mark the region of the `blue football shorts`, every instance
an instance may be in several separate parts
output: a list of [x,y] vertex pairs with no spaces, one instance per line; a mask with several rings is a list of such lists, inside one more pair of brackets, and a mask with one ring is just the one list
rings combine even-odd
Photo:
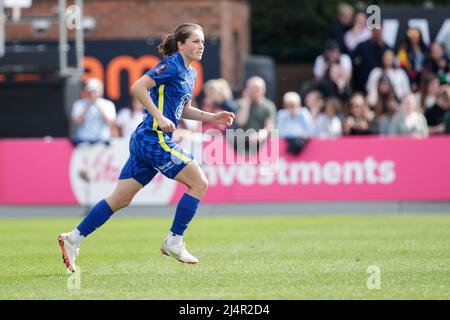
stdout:
[[157,173],[159,171],[167,177],[173,179],[193,158],[191,154],[175,143],[169,135],[161,131],[157,131],[148,129],[137,129],[131,137],[129,145],[130,151],[130,155],[120,174],[119,179],[124,179],[133,178],[144,186],[150,182]]

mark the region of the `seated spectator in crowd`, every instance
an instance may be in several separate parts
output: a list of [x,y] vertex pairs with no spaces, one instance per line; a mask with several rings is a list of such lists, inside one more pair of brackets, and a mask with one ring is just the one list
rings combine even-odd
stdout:
[[143,120],[143,114],[144,106],[140,103],[138,99],[132,96],[131,101],[131,108],[127,107],[121,109],[118,113],[117,118],[114,125],[114,136],[130,138],[132,134],[137,127]]
[[399,111],[396,112],[391,121],[389,129],[389,134],[394,135],[409,135],[419,137],[427,137],[429,133],[426,120],[418,105],[414,94],[409,93],[402,99]]
[[279,110],[277,114],[277,127],[280,137],[284,138],[297,137],[301,137],[306,139],[316,135],[316,126],[312,118],[310,111],[306,107],[302,107],[300,95],[297,93],[292,91],[284,94],[283,99],[283,109]]
[[372,31],[367,28],[367,16],[364,11],[360,11],[355,14],[353,26],[350,30],[345,33],[344,37],[344,41],[348,52],[352,52],[356,48],[358,44],[370,39],[372,36]]
[[266,140],[271,130],[275,127],[276,107],[274,103],[265,97],[266,91],[266,84],[263,78],[257,76],[253,76],[247,80],[245,88],[242,94],[242,98],[237,101],[236,106],[236,128],[242,129],[245,131],[251,129],[255,131],[248,137],[248,147],[255,145],[257,146]]
[[312,90],[308,92],[307,92],[304,99],[305,103],[304,104],[309,110],[314,121],[316,121],[317,117],[323,109],[324,101],[323,97],[320,91],[318,90]]
[[101,81],[97,79],[90,79],[85,86],[85,90],[87,93],[87,97],[82,99],[76,100],[73,105],[71,117],[75,127],[75,132],[73,141],[76,145],[84,142],[91,143],[102,142],[108,144],[110,143],[111,135],[111,128],[116,117],[116,111],[114,103],[112,101],[102,98],[103,94],[103,85]]
[[374,106],[378,98],[377,95],[378,90],[377,85],[381,76],[386,75],[389,79],[394,89],[396,97],[400,100],[408,93],[411,91],[408,77],[404,70],[395,66],[395,53],[391,50],[386,50],[382,57],[382,66],[373,69],[370,74],[366,85],[366,89],[368,93],[368,99],[369,105]]
[[388,134],[390,122],[394,114],[398,111],[399,105],[399,100],[396,95],[392,84],[389,78],[385,73],[380,78],[378,82],[377,89],[377,100],[374,105],[369,105],[375,112],[375,128],[379,134]]
[[364,135],[371,134],[375,133],[373,129],[373,123],[374,115],[370,110],[368,105],[363,95],[358,92],[351,97],[349,102],[349,106],[347,110],[347,115],[344,120],[343,125],[343,131],[345,135]]
[[352,74],[352,65],[350,57],[347,54],[341,53],[338,43],[335,40],[329,39],[325,41],[323,54],[319,55],[315,60],[313,68],[313,72],[316,81],[321,80],[325,75],[327,70],[333,62],[340,64],[343,71],[343,76],[346,81],[350,82]]
[[450,110],[450,85],[440,85],[439,92],[436,104],[425,112],[425,116],[427,121],[429,132],[431,134],[441,134],[445,132],[444,116],[447,111]]
[[436,102],[439,91],[440,82],[438,77],[433,73],[426,73],[421,79],[420,90],[416,94],[416,98],[422,111],[423,112],[432,107]]
[[298,154],[303,148],[311,137],[315,136],[317,132],[315,124],[309,111],[307,108],[301,106],[301,99],[299,94],[295,92],[286,92],[283,97],[283,109],[279,110],[277,114],[277,127],[280,137],[286,139],[288,144],[288,151],[294,154]]
[[401,67],[406,71],[409,78],[411,87],[413,92],[417,92],[420,81],[420,77],[423,70],[424,70],[426,59],[428,55],[428,49],[423,40],[421,31],[417,28],[409,28],[406,32],[406,40],[400,47],[398,54],[399,62]]
[[340,64],[333,61],[330,65],[324,78],[318,82],[316,87],[322,94],[324,98],[335,97],[341,101],[345,101],[350,95],[350,87],[348,81],[346,81]]
[[440,82],[440,84],[445,84],[450,83],[450,59],[446,56],[444,47],[441,43],[433,42],[430,47],[429,55],[427,59],[425,68],[429,72],[431,72],[437,75]]
[[[236,108],[233,98],[231,89],[228,83],[225,79],[213,79],[206,82],[203,87],[204,96],[203,101],[202,110],[208,112],[215,113],[221,111],[225,111],[234,112]],[[210,129],[218,129],[221,133],[225,133],[227,126],[225,125],[219,124],[212,122],[202,123],[202,133]],[[211,131],[212,134],[215,131]]]
[[342,135],[342,124],[341,120],[338,115],[342,109],[342,104],[340,100],[336,98],[329,98],[325,100],[323,112],[318,115],[316,122],[318,132],[318,136],[324,138],[338,137]]
[[358,91],[362,92],[366,92],[366,85],[370,72],[375,68],[381,66],[382,56],[385,50],[389,49],[388,45],[383,40],[381,29],[373,29],[371,39],[365,41],[359,44],[351,54],[353,65],[353,71],[352,80],[353,78],[352,88],[354,92]]
[[339,45],[341,51],[346,52],[346,46],[344,42],[344,35],[347,31],[351,29],[353,23],[354,13],[354,8],[350,4],[342,2],[338,4],[337,10],[337,14],[336,18],[331,21],[327,27],[325,35],[325,39],[332,39],[336,40]]

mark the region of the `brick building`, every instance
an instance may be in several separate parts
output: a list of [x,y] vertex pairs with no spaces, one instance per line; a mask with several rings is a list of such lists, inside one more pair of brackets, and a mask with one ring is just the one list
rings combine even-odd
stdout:
[[[226,78],[235,87],[242,86],[243,57],[249,53],[250,48],[249,13],[249,6],[246,0],[84,0],[84,15],[95,18],[95,28],[91,31],[85,33],[85,41],[128,40],[151,39],[155,42],[165,33],[172,31],[176,25],[185,22],[193,22],[204,26],[205,39],[220,43],[217,60],[220,65],[215,67],[220,71],[220,76]],[[46,33],[36,33],[29,24],[21,23],[7,24],[6,31],[6,41],[10,42],[14,40],[33,41],[56,41],[58,37],[58,23],[53,23]],[[33,0],[32,8],[22,10],[22,17],[39,15],[46,16],[57,13],[58,0]],[[69,31],[69,39],[73,39],[74,31]],[[74,4],[73,0],[67,0],[67,6]],[[11,9],[7,9],[7,14],[11,15]]]

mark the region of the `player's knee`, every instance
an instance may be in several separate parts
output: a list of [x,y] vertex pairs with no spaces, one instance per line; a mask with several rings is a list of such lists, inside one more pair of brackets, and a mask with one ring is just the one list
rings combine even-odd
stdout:
[[134,197],[128,196],[123,196],[112,195],[109,199],[108,197],[108,202],[111,203],[111,206],[114,212],[120,209],[127,207],[131,202],[133,198]]
[[196,189],[197,192],[203,196],[205,194],[206,194],[208,187],[208,181],[205,179],[200,179],[199,181],[194,184],[193,188]]

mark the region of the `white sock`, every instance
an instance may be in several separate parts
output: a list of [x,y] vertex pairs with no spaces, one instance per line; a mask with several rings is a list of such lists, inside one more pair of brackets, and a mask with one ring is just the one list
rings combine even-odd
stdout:
[[167,243],[172,246],[176,245],[180,245],[182,242],[183,236],[181,235],[177,235],[171,232],[169,232],[169,234],[167,238]]
[[85,238],[83,235],[82,236],[78,230],[79,229],[76,229],[71,232],[70,232],[68,236],[70,241],[78,247],[80,244]]

